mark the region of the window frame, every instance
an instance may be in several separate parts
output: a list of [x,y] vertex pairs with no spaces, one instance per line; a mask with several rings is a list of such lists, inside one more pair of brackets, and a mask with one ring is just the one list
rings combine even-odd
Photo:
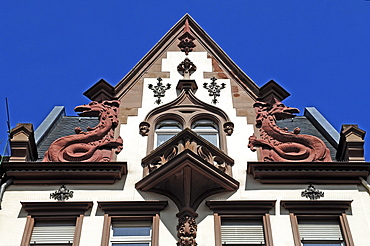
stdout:
[[[175,100],[169,103],[153,109],[147,114],[143,122],[140,123],[139,127],[140,131],[139,131],[142,136],[148,136],[147,147],[147,155],[155,149],[154,137],[156,124],[161,121],[168,119],[178,120],[183,125],[183,129],[189,128],[190,130],[193,122],[200,119],[206,119],[214,121],[217,124],[219,133],[219,149],[220,149],[227,154],[226,136],[232,136],[234,125],[230,120],[227,114],[222,109],[204,102],[195,97],[194,94],[183,90]],[[141,130],[140,127],[144,127]]]
[[79,246],[80,239],[81,235],[82,224],[85,212],[93,206],[93,202],[62,202],[64,203],[56,202],[21,202],[22,206],[28,213],[26,220],[25,228],[23,234],[20,246],[30,246],[31,242],[32,233],[35,226],[35,222],[56,221],[54,222],[63,221],[75,221],[75,228],[72,246]]
[[[191,130],[197,134],[201,137],[215,146],[219,148],[220,146],[220,137],[219,126],[215,121],[208,118],[202,118],[194,120],[191,124]],[[201,135],[215,135],[216,137],[216,143],[213,143],[206,138]],[[197,126],[196,125],[201,123],[198,122],[204,121],[200,124],[202,125],[209,126],[212,128],[206,129],[196,129]]]
[[[160,144],[158,142],[158,135],[170,135],[172,136],[165,141],[165,142],[176,135],[183,130],[183,124],[177,120],[173,119],[165,119],[160,121],[155,125],[154,144],[154,145],[156,148],[162,145],[164,142]],[[166,126],[166,122],[168,126],[170,122],[174,125],[178,126],[179,129],[160,129],[161,125]]]
[[275,207],[276,200],[260,201],[253,200],[237,201],[214,201],[206,201],[206,205],[212,210],[214,211],[214,222],[215,242],[215,246],[222,246],[221,229],[221,222],[222,218],[249,219],[262,221],[263,228],[264,232],[265,246],[273,246],[272,233],[270,219],[270,211]]
[[281,201],[281,206],[289,211],[289,215],[292,227],[292,232],[295,246],[303,246],[302,241],[299,232],[299,220],[309,219],[312,220],[337,220],[339,224],[345,246],[354,246],[354,244],[351,233],[348,221],[346,212],[350,207],[352,200],[348,201],[344,200],[343,201],[339,200],[323,201]]
[[159,213],[168,205],[168,201],[121,201],[103,202],[98,201],[99,207],[105,212],[104,217],[103,228],[102,233],[101,246],[111,246],[110,238],[111,240],[111,229],[112,223],[118,222],[133,221],[151,221],[152,226],[151,233],[151,242],[150,246],[159,246],[159,230],[160,218]]
[[[128,243],[146,243],[150,246],[152,245],[153,237],[153,227],[158,227],[156,219],[152,217],[153,218],[147,217],[140,217],[142,218],[134,217],[135,218],[129,217],[128,219],[124,217],[118,217],[120,216],[116,217],[111,217],[110,232],[109,246],[111,246],[115,243],[119,243],[123,244]],[[148,222],[150,223],[142,223],[143,225],[146,224],[150,224],[150,235],[148,236],[113,236],[113,228],[114,224],[125,224],[126,221],[127,223],[128,224],[134,222],[139,226],[140,222],[145,222],[143,221]]]

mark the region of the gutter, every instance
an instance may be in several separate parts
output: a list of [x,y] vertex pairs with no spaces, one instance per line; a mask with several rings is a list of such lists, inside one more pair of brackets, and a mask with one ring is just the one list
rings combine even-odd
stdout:
[[13,178],[9,178],[8,180],[1,185],[0,190],[0,211],[1,209],[1,205],[3,198],[4,193],[7,187],[13,182]]
[[364,178],[360,177],[359,178],[361,181],[362,185],[366,188],[368,193],[370,194],[370,185]]

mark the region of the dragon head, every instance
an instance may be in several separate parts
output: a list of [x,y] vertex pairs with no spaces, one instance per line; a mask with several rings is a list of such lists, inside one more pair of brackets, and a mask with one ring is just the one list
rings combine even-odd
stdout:
[[297,108],[294,108],[288,107],[279,101],[276,100],[274,104],[272,105],[270,111],[269,109],[269,114],[275,116],[276,120],[280,120],[289,118],[293,118],[297,115],[294,115],[300,112]]
[[108,111],[106,110],[112,109],[115,111],[118,109],[119,105],[119,101],[104,101],[100,103],[95,101],[93,101],[88,104],[75,107],[74,111],[77,112],[79,112],[79,116],[86,117],[98,117],[104,111]]
[[254,105],[255,109],[256,107],[257,118],[257,122],[260,123],[262,119],[267,117],[268,115],[273,116],[274,116],[276,120],[280,120],[290,118],[294,118],[296,113],[299,113],[299,110],[297,108],[293,108],[285,106],[284,104],[279,101],[275,99],[271,102],[269,103],[257,101]]

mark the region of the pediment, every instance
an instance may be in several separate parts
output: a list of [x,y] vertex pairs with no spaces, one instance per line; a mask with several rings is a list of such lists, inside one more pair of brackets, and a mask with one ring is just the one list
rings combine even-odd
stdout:
[[259,94],[259,88],[251,78],[242,71],[205,31],[201,28],[189,14],[185,14],[157,43],[118,83],[114,88],[115,98],[120,98],[127,94],[128,91],[142,78],[146,76],[151,66],[168,51],[181,51],[181,48],[177,46],[180,42],[180,39],[187,35],[187,32],[191,33],[191,36],[195,39],[196,49],[207,52],[217,64],[217,66],[227,73],[229,77],[233,78],[239,86],[243,88],[254,99],[258,98]]

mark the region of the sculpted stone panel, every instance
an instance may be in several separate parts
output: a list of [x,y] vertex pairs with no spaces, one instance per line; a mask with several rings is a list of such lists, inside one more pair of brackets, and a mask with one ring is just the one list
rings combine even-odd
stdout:
[[79,127],[75,129],[76,135],[73,135],[62,137],[54,141],[45,153],[43,162],[110,162],[114,148],[117,155],[122,149],[123,142],[121,136],[114,140],[114,130],[118,124],[118,120],[117,115],[120,102],[118,101],[104,101],[100,103],[94,101],[86,105],[79,106],[75,108],[75,112],[81,112],[79,116],[99,116],[100,123],[95,128],[88,128],[86,132],[82,131]]
[[254,106],[256,113],[256,126],[259,130],[260,134],[260,138],[258,138],[253,134],[249,139],[249,148],[253,151],[255,151],[257,146],[262,148],[261,152],[263,161],[268,162],[281,162],[288,161],[311,162],[327,162],[331,161],[330,152],[322,140],[314,136],[299,134],[301,130],[297,127],[291,132],[286,129],[282,129],[276,125],[276,121],[295,117],[294,113],[299,113],[299,109],[287,107],[275,98],[271,103],[261,102],[256,102]]

